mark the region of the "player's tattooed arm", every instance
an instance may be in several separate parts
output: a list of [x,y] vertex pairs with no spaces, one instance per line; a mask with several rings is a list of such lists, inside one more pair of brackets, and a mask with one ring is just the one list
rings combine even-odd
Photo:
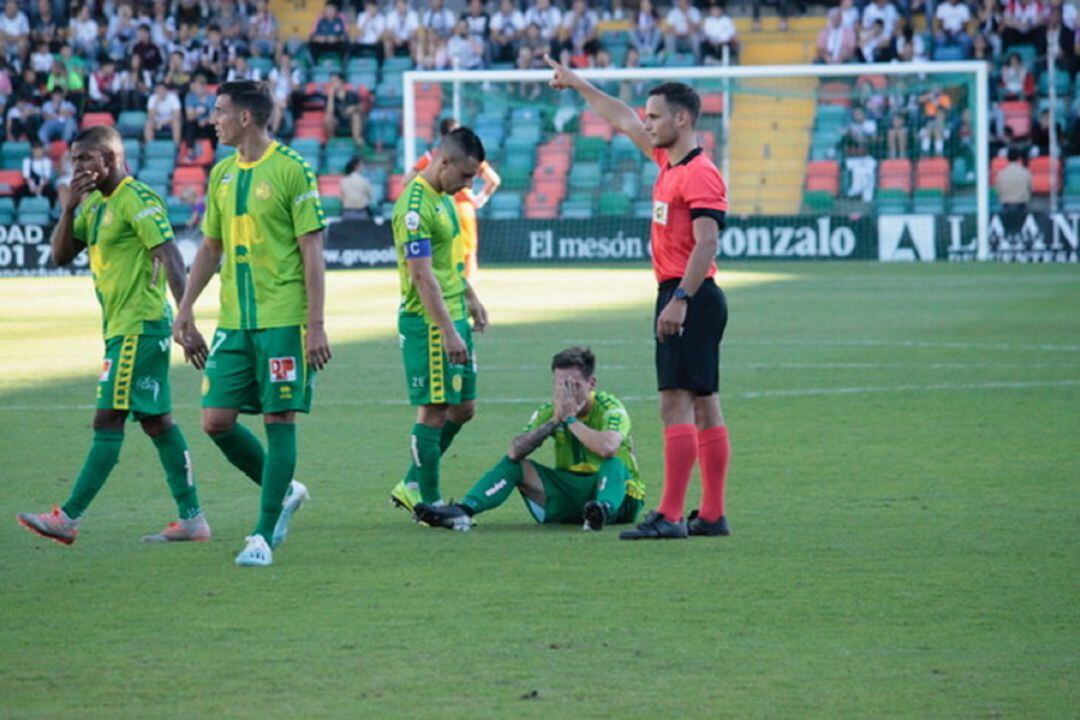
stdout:
[[558,426],[557,422],[551,420],[530,431],[523,432],[512,439],[507,455],[512,460],[516,462],[524,459],[543,444],[545,440],[553,434]]

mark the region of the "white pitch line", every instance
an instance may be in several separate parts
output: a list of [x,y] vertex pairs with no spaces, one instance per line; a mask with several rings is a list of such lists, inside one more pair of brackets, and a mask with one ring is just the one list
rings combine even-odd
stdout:
[[[975,343],[932,341],[860,339],[852,340],[824,339],[788,340],[735,340],[726,341],[725,347],[745,345],[779,346],[830,347],[900,347],[930,349],[962,349],[1026,350],[1052,352],[1080,352],[1080,344],[1049,344]],[[652,338],[632,339],[579,339],[562,339],[561,344],[568,345],[619,346],[653,346]]]
[[[842,395],[993,390],[1080,386],[1080,378],[1042,381],[991,381],[979,383],[945,383],[918,385],[833,387],[766,390],[721,394],[723,399],[756,399]],[[56,404],[52,405],[8,405],[0,407],[0,412],[37,412],[94,410],[95,404]],[[408,401],[401,399],[357,400],[334,399],[314,402],[320,407],[408,406]],[[479,404],[537,404],[545,402],[546,398],[540,397],[520,398],[479,398]],[[657,396],[619,395],[622,402],[656,402]],[[176,403],[172,407],[182,409],[198,408],[198,403]]]

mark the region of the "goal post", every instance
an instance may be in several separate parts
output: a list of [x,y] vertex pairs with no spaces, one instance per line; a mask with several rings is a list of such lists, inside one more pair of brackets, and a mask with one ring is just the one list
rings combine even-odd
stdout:
[[[671,80],[687,82],[708,98],[707,145],[729,185],[730,220],[779,225],[781,216],[862,218],[850,230],[856,237],[870,228],[896,228],[889,242],[911,245],[894,259],[929,259],[918,235],[928,227],[941,258],[955,250],[966,259],[987,259],[991,212],[989,74],[986,63],[965,61],[899,64],[663,67],[578,70],[581,76],[609,91],[619,88],[630,106],[643,107],[648,86]],[[475,129],[497,164],[525,165],[512,173],[516,182],[504,186],[511,197],[482,213],[481,219],[530,224],[535,220],[612,220],[625,205],[605,196],[630,193],[636,200],[623,216],[648,219],[646,189],[651,168],[621,164],[620,140],[599,128],[578,93],[546,89],[552,72],[540,70],[408,71],[403,74],[401,164],[405,170],[434,142],[438,118],[452,116]],[[544,161],[536,149],[561,137],[569,145],[569,164],[600,165],[589,213],[588,173],[561,169],[566,187],[549,207],[537,189]],[[878,126],[870,146],[849,142],[847,130],[858,107]],[[765,256],[749,228],[725,238],[729,256]],[[924,98],[948,95],[940,129],[926,120]],[[911,119],[903,131],[905,145],[895,147],[887,125],[897,114]],[[531,135],[521,126],[542,115],[541,137],[532,147],[515,141]],[[583,136],[603,138],[607,145],[597,158],[582,155]],[[836,222],[817,225],[818,231],[836,233]],[[871,184],[860,193],[855,183]],[[522,169],[534,171],[525,182]],[[815,240],[824,248],[829,238]]]

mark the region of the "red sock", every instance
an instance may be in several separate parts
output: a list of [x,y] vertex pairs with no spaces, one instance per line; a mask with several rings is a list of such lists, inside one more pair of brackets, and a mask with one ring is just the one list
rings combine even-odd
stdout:
[[698,433],[698,451],[700,459],[702,484],[702,498],[699,513],[701,518],[710,522],[714,522],[724,515],[724,492],[730,454],[730,444],[727,426],[714,426]]
[[664,461],[665,471],[663,493],[659,511],[667,520],[675,522],[682,519],[686,493],[697,454],[697,429],[695,424],[678,424],[666,427],[664,433]]

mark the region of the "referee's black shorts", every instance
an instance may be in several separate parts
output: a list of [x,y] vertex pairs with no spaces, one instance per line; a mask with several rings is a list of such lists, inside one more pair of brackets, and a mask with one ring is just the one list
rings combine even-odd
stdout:
[[[655,341],[655,354],[658,390],[681,389],[691,391],[700,396],[718,393],[720,345],[727,322],[727,307],[725,295],[712,279],[708,277],[689,301],[682,335]],[[659,286],[653,325],[654,338],[659,314],[671,299],[681,279],[667,280]]]

